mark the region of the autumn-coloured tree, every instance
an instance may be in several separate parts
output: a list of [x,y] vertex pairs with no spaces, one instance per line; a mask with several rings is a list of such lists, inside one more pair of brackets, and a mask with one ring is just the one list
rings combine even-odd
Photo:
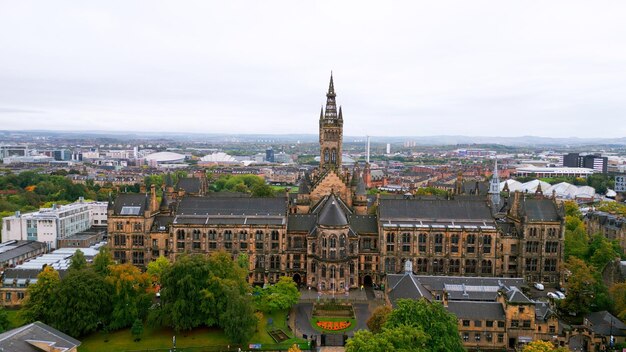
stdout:
[[521,352],[566,352],[570,350],[564,347],[557,347],[553,344],[549,342],[540,340],[536,340],[526,345]]

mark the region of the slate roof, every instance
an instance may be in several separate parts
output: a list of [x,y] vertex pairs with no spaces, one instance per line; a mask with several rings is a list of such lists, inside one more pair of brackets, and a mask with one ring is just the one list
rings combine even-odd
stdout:
[[364,182],[361,176],[359,176],[358,179],[358,181],[356,189],[356,195],[366,195],[366,187]]
[[258,197],[240,198],[219,198],[191,196],[185,196],[180,200],[177,211],[177,216],[192,215],[261,215],[287,216],[287,203],[285,198],[262,198]]
[[374,215],[350,215],[349,218],[350,227],[358,234],[369,234],[378,233],[378,226],[377,217]]
[[183,190],[187,193],[193,193],[197,194],[200,193],[201,187],[201,183],[199,178],[180,178],[177,184],[177,188]]
[[[132,216],[143,215],[147,207],[148,203],[148,197],[144,194],[119,193],[117,196],[113,205],[113,210],[115,215],[128,215]],[[138,214],[122,214],[122,207],[140,207]]]
[[319,213],[318,224],[326,226],[344,226],[348,224],[348,221],[346,216],[334,194],[331,194],[326,201]]
[[551,199],[538,199],[529,198],[520,201],[520,204],[523,208],[524,213],[530,221],[559,221],[559,215],[555,205]]
[[79,346],[81,342],[47,325],[40,322],[36,322],[14,329],[13,329],[0,334],[0,350],[4,351],[21,352],[38,352],[43,350],[34,346],[37,343],[43,343],[52,346],[58,351],[70,350]]
[[174,216],[157,215],[152,225],[153,231],[167,231],[170,224],[174,221]]
[[288,214],[287,229],[288,232],[296,231],[303,232],[309,232],[315,227],[317,218],[316,214]]
[[507,297],[507,301],[510,303],[523,304],[530,304],[535,303],[531,300],[525,295],[516,287],[511,287],[506,293]]
[[587,314],[585,317],[589,324],[585,324],[593,331],[597,334],[601,334],[607,336],[612,334],[616,336],[626,336],[626,324],[625,324],[617,318],[607,311],[601,311]]
[[485,201],[465,199],[460,200],[414,199],[381,199],[379,209],[381,220],[390,219],[449,219],[462,220],[485,221],[493,221],[490,210]]
[[447,310],[453,314],[459,319],[478,320],[505,320],[505,312],[502,304],[498,302],[492,302],[450,301],[448,303]]
[[394,306],[396,301],[403,298],[414,299],[426,298],[428,300],[432,300],[432,295],[429,290],[425,288],[415,276],[411,274],[388,274],[388,284],[391,289],[387,295]]
[[41,242],[25,240],[18,240],[20,241],[5,242],[0,245],[0,263],[3,263],[15,258],[17,258],[25,254],[39,250],[44,250],[48,247],[45,243]]

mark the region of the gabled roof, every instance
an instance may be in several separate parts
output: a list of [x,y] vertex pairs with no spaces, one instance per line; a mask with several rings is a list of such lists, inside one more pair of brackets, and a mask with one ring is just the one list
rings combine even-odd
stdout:
[[318,224],[325,226],[343,226],[348,225],[348,221],[346,216],[334,194],[331,194],[326,201],[319,213]]
[[312,231],[315,226],[317,218],[315,214],[288,214],[287,231],[290,232],[295,231],[302,232],[308,232]]
[[81,342],[47,325],[40,322],[36,322],[14,329],[10,330],[0,334],[0,350],[4,351],[21,352],[39,352],[43,350],[38,346],[53,346],[58,352],[68,351],[79,346]]
[[177,184],[177,188],[183,190],[187,193],[193,193],[197,194],[200,193],[201,189],[201,183],[199,178],[180,178]]
[[589,323],[584,324],[597,334],[608,335],[622,336],[626,336],[626,324],[625,324],[617,318],[607,311],[592,312],[585,316],[585,320]]
[[527,216],[529,221],[559,221],[559,216],[555,203],[550,199],[540,199],[529,198],[520,201],[522,207],[523,207],[525,215]]
[[424,298],[428,300],[432,300],[432,295],[413,274],[388,274],[388,282],[391,288],[387,296],[395,307],[395,302],[399,299],[407,298],[410,299],[417,299]]
[[374,215],[350,215],[349,218],[350,227],[358,234],[378,234],[378,228],[377,217]]
[[512,287],[506,292],[507,300],[509,303],[522,304],[530,304],[535,303],[531,300],[525,295],[516,287]]
[[148,197],[144,194],[119,193],[117,196],[113,205],[113,210],[115,215],[142,216],[147,208],[148,202]]

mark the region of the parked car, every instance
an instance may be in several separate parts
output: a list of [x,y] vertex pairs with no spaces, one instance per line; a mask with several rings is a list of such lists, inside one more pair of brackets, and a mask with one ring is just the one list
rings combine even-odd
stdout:
[[544,285],[540,283],[536,282],[538,283],[534,283],[534,288],[540,291],[543,291],[544,289]]
[[565,294],[559,291],[555,291],[555,293],[559,298],[560,299],[564,299],[566,298]]
[[555,300],[559,300],[560,298],[553,292],[548,292],[547,295],[547,297]]

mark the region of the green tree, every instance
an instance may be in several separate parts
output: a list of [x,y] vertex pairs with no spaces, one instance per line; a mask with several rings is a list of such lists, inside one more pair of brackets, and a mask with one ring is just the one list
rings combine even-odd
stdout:
[[410,325],[400,325],[392,328],[385,328],[379,333],[375,334],[366,330],[360,330],[355,333],[353,337],[348,340],[346,344],[346,352],[385,352],[389,351],[416,352],[421,352],[432,351],[430,348],[429,337],[423,330],[416,326]]
[[589,251],[588,256],[591,262],[598,270],[602,270],[608,263],[620,257],[620,255],[614,248],[612,243],[605,237],[599,233],[592,236],[592,240],[588,250]]
[[403,325],[416,327],[422,330],[428,337],[428,341],[426,346],[429,351],[464,351],[458,330],[456,317],[450,313],[438,302],[429,302],[423,299],[418,300],[406,299],[401,299],[396,302],[396,308],[392,310],[384,326],[386,328],[394,328]]
[[258,197],[272,197],[276,194],[275,193],[271,186],[270,186],[266,184],[258,184],[253,187],[251,192],[253,196]]
[[140,269],[131,264],[125,264],[110,266],[110,273],[105,280],[112,287],[112,309],[110,323],[109,327],[114,330],[130,326],[135,320],[144,318],[151,303],[152,294],[150,293],[151,283],[148,273],[142,273]]
[[10,321],[9,320],[8,315],[4,307],[0,307],[0,333],[1,333],[9,329],[10,325]]
[[392,310],[389,306],[385,305],[384,306],[380,306],[375,309],[370,317],[367,322],[368,329],[373,333],[377,333],[381,332],[383,327],[387,320]]
[[110,268],[114,263],[110,250],[108,246],[104,246],[100,248],[99,253],[94,257],[92,266],[95,272],[103,276],[107,276],[110,272]]
[[51,323],[53,319],[53,303],[56,297],[56,292],[60,284],[60,277],[58,272],[50,266],[46,266],[37,276],[37,282],[28,286],[26,298],[19,313],[20,316],[23,321],[29,323],[37,321],[41,321],[47,323]]
[[205,315],[202,309],[203,304],[205,304],[202,290],[206,288],[209,275],[209,270],[204,256],[200,255],[182,255],[169,268],[165,270],[161,279],[162,286],[161,291],[161,297],[162,311],[165,317],[165,321],[177,331],[185,330],[189,330],[199,326],[205,322]]
[[230,342],[238,344],[246,343],[251,338],[255,331],[258,321],[254,311],[253,306],[247,296],[243,296],[236,289],[231,292],[228,292],[226,296],[229,297],[226,302],[226,308],[224,312],[219,315],[220,322],[226,336]]
[[597,311],[610,308],[610,298],[607,290],[594,267],[589,265],[582,260],[574,257],[570,257],[566,264],[567,269],[571,272],[566,285],[567,291],[567,296],[561,303],[561,308],[566,311],[578,314],[585,314],[591,311]]
[[614,302],[613,311],[616,316],[622,320],[626,320],[626,283],[619,283],[612,286],[610,290],[611,297],[613,302]]
[[256,288],[254,298],[258,310],[265,312],[271,312],[288,309],[298,302],[300,295],[300,293],[295,282],[289,276],[282,276],[276,284],[263,288]]
[[589,238],[583,222],[576,216],[566,216],[565,223],[565,237],[564,242],[565,246],[564,250],[565,258],[574,257],[582,259],[587,257],[589,250]]
[[71,259],[69,270],[79,270],[83,269],[87,267],[87,262],[83,252],[79,249],[77,249]]
[[136,319],[133,323],[131,329],[131,333],[134,337],[134,341],[138,341],[141,340],[141,336],[143,333],[143,325],[140,319]]
[[147,266],[147,272],[150,276],[153,282],[160,283],[163,275],[170,267],[170,262],[167,258],[163,256],[159,256],[155,261],[151,261]]
[[61,281],[54,301],[47,303],[53,305],[53,318],[50,322],[53,326],[66,333],[72,336],[79,337],[97,330],[99,327],[107,324],[110,316],[111,306],[111,291],[105,282],[103,277],[99,275],[92,270],[88,268],[84,270],[70,270],[65,278]]

